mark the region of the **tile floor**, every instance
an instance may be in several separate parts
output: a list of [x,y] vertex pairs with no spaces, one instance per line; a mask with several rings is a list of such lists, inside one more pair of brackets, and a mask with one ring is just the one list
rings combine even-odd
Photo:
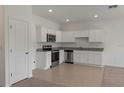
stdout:
[[17,83],[12,86],[13,87],[124,87],[124,68],[110,67],[107,66],[103,67],[88,66],[84,65],[74,64],[62,64],[56,67],[45,71],[43,70],[35,69],[33,72],[33,78],[24,80]]

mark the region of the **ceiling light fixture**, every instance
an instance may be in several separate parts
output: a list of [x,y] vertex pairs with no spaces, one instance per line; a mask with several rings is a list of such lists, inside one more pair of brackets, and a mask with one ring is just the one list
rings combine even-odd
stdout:
[[71,21],[67,18],[66,21],[67,22]]
[[54,11],[51,9],[49,9],[48,12],[50,12],[50,13]]
[[96,15],[95,13],[94,18],[98,18],[99,17],[97,13]]

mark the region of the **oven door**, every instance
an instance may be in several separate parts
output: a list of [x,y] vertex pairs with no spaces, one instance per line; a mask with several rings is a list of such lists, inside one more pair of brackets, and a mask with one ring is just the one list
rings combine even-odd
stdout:
[[57,50],[54,51],[53,49],[52,54],[52,62],[59,61],[59,51],[58,50],[56,51]]
[[51,56],[52,60],[52,66],[50,67],[54,67],[59,64],[59,50],[53,50],[52,53],[52,58]]

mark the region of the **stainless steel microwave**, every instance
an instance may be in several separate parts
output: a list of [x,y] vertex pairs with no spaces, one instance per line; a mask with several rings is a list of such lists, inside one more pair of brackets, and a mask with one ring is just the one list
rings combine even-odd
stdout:
[[47,35],[47,42],[56,42],[56,35],[48,34]]

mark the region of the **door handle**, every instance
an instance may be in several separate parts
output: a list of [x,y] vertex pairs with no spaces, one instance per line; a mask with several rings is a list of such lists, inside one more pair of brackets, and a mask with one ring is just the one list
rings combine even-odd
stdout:
[[29,54],[29,52],[25,52],[25,54]]

